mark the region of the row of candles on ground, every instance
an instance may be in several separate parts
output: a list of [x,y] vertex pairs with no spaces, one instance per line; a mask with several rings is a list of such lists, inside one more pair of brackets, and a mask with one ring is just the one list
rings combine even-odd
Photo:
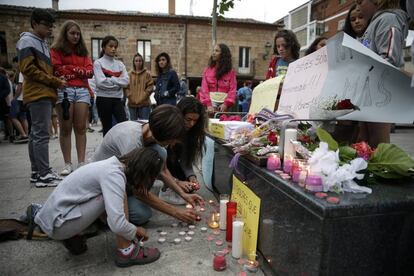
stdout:
[[275,172],[279,174],[282,178],[286,180],[291,179],[294,183],[298,183],[302,187],[312,192],[321,192],[323,189],[323,185],[321,176],[316,173],[312,173],[308,164],[306,160],[294,158],[292,156],[286,155],[284,159],[282,172],[282,165],[280,157],[278,154],[272,154],[268,156],[267,165],[267,169]]
[[[242,246],[244,222],[242,217],[237,216],[237,203],[229,200],[231,198],[226,194],[221,194],[219,204],[219,213],[214,207],[207,222],[208,226],[216,231],[219,229],[226,232],[226,240],[230,246],[231,245],[231,254],[233,258],[243,262],[243,266],[250,272],[257,272],[259,264],[255,255],[253,259],[249,256],[249,260],[241,260],[243,250]],[[226,247],[226,249],[215,251],[213,261],[213,268],[217,271],[223,271],[227,268],[226,256],[230,251]],[[212,201],[208,201],[210,205],[214,204]]]

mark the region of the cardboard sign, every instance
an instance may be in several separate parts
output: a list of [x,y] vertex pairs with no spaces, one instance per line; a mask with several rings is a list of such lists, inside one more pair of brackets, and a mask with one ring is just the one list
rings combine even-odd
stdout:
[[243,245],[243,251],[245,255],[249,257],[253,253],[255,254],[257,246],[258,228],[259,219],[260,211],[260,206],[261,200],[251,190],[236,177],[233,174],[233,187],[231,196],[231,200],[237,202],[237,215],[243,217],[244,222]]
[[324,47],[319,50],[294,62],[289,65],[285,80],[283,86],[280,100],[278,110],[293,114],[297,118],[309,119],[309,108],[313,105],[317,104],[324,83],[328,74],[328,56],[326,47]]
[[384,59],[351,37],[341,32],[327,41],[327,46],[290,64],[284,83],[278,110],[295,113],[296,118],[309,119],[309,107],[314,106],[324,106],[334,98],[339,99],[351,99],[352,103],[358,106],[360,110],[338,118],[341,119],[373,122],[406,123],[412,123],[414,119],[414,93],[410,86],[410,78]]
[[277,95],[279,90],[280,84],[283,82],[284,76],[274,78],[270,79],[262,83],[255,87],[252,93],[252,100],[248,114],[254,114],[260,112],[264,108],[274,111],[275,104],[277,99]]

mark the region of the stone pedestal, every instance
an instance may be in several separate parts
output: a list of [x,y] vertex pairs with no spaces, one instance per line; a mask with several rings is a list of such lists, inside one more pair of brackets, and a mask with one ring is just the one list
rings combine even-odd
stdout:
[[292,182],[285,181],[275,174],[241,157],[238,163],[238,173],[227,167],[233,155],[231,150],[216,143],[215,148],[214,177],[214,187],[220,193],[231,193],[231,176],[234,172],[240,180],[247,182],[250,189],[261,198],[261,205],[258,248],[268,261],[274,273],[278,275],[414,275],[414,184],[381,184],[369,186],[373,189],[372,195],[347,193],[339,196],[341,202],[337,205],[328,203],[323,199],[317,198]]

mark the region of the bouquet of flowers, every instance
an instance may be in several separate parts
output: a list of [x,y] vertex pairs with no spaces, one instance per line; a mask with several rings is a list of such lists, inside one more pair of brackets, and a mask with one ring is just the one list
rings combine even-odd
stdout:
[[309,118],[313,119],[332,120],[337,118],[348,114],[356,110],[359,110],[359,108],[351,103],[350,99],[339,100],[335,98],[334,99],[322,103],[318,105],[312,106],[309,110]]
[[379,144],[377,148],[373,149],[365,142],[356,143],[349,146],[340,146],[332,137],[329,133],[324,130],[319,128],[317,134],[321,142],[325,142],[327,144],[330,151],[338,152],[339,164],[349,164],[358,157],[368,163],[365,172],[365,177],[367,180],[374,179],[398,179],[412,176],[414,169],[414,161],[410,156],[397,146],[392,144],[384,143]]

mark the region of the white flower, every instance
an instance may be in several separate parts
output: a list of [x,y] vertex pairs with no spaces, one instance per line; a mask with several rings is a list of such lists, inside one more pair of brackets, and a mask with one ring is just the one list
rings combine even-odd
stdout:
[[327,143],[321,142],[318,148],[314,152],[309,160],[310,168],[313,173],[320,173],[323,181],[323,191],[334,191],[343,192],[341,191],[360,193],[360,192],[371,193],[371,189],[369,188],[360,186],[353,181],[354,178],[361,179],[363,178],[363,174],[359,174],[356,172],[367,168],[367,162],[362,158],[355,158],[350,163],[339,166],[339,151],[329,151]]

